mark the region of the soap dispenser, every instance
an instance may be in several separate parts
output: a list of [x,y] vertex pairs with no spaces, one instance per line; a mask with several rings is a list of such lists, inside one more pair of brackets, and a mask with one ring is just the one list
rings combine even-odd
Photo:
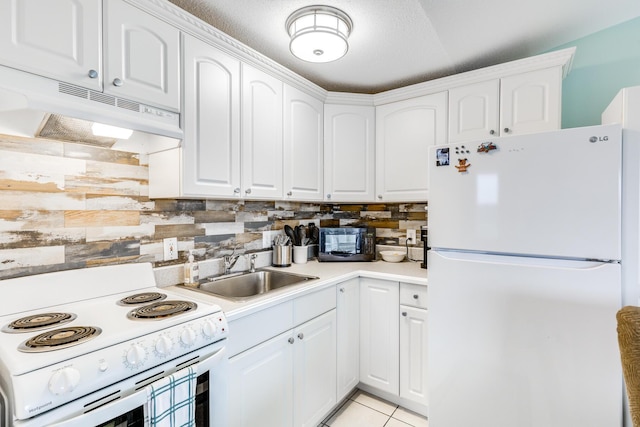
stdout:
[[198,263],[194,259],[193,250],[189,250],[189,254],[188,259],[184,267],[184,284],[191,285],[196,285],[199,280],[199,270]]

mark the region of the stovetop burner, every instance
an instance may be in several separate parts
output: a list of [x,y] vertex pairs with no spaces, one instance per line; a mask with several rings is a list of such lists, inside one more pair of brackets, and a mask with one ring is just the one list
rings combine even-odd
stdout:
[[13,333],[19,333],[32,332],[45,329],[53,326],[57,326],[65,324],[74,320],[77,316],[72,313],[67,313],[52,312],[48,313],[41,313],[29,316],[23,317],[13,321],[2,328],[2,332]]
[[62,349],[82,343],[99,335],[102,331],[99,327],[77,326],[75,327],[66,327],[54,329],[40,334],[27,340],[18,347],[18,350],[24,352],[43,352]]
[[127,306],[134,305],[146,304],[149,303],[159,301],[166,299],[167,295],[159,292],[144,292],[142,293],[134,294],[121,299],[117,304]]
[[192,302],[175,300],[165,300],[143,306],[130,311],[127,315],[128,318],[138,320],[156,320],[181,314],[197,308],[197,304]]

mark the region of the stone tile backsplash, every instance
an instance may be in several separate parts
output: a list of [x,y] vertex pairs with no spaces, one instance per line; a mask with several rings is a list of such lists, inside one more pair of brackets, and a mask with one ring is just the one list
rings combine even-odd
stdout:
[[[334,204],[279,201],[207,200],[149,200],[148,195],[148,169],[145,156],[74,143],[0,135],[0,279],[53,271],[109,264],[136,262],[151,262],[156,266],[183,263],[191,248],[199,260],[217,258],[236,247],[241,252],[269,251],[275,235],[283,233],[284,224],[292,226],[313,222],[318,226],[371,226],[376,228],[378,245],[404,245],[404,233],[407,228],[420,229],[427,217],[424,203],[375,204]],[[163,262],[163,238],[178,237],[179,260]]]

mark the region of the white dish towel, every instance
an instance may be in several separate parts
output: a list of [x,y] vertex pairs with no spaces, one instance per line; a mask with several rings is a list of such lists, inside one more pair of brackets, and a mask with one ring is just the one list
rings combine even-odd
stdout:
[[147,397],[147,404],[145,410],[148,421],[148,425],[152,427],[195,427],[195,404],[196,374],[192,367],[187,367],[146,387]]

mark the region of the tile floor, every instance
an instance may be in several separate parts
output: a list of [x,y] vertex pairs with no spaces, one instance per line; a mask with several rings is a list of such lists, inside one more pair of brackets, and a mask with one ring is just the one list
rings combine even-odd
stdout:
[[360,390],[356,390],[341,406],[324,420],[318,427],[420,427],[428,427],[428,422],[426,418],[422,416]]

